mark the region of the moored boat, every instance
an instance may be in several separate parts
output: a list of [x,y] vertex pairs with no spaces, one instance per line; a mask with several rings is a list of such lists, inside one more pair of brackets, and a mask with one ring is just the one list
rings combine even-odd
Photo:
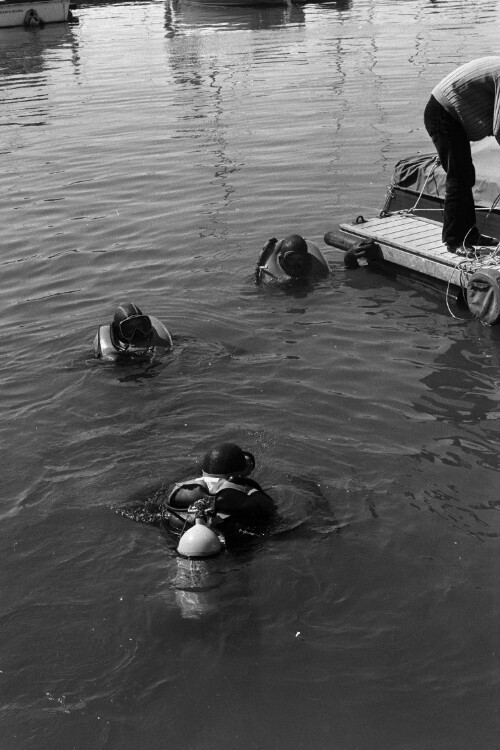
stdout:
[[64,22],[68,20],[70,9],[70,0],[34,0],[31,2],[21,2],[13,0],[0,0],[0,28],[23,26],[42,26],[48,23]]
[[[388,189],[382,212],[387,214],[405,209],[415,215],[441,221],[444,202],[446,175],[437,158],[435,153],[418,154],[402,159],[396,164],[391,183]],[[476,182],[473,192],[476,209],[478,228],[485,234],[500,238],[500,147],[492,136],[471,145],[476,174]]]

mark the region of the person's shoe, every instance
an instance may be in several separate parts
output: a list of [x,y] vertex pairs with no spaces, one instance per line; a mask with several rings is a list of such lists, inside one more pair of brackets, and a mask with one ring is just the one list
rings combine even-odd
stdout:
[[463,244],[458,246],[447,243],[446,246],[447,251],[458,256],[467,257],[474,257],[474,248],[471,246]]
[[494,247],[498,246],[499,242],[496,238],[481,234],[478,239],[474,244],[480,247]]
[[483,247],[495,247],[499,244],[499,240],[493,237],[483,234],[475,227],[467,233],[465,240],[466,244],[469,245]]

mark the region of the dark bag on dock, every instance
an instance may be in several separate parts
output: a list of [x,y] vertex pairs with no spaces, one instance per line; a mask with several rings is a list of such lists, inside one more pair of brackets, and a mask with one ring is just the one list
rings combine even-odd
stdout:
[[498,323],[500,319],[500,269],[490,268],[484,268],[475,272],[468,281],[467,288],[467,304],[474,317],[489,325],[494,325]]

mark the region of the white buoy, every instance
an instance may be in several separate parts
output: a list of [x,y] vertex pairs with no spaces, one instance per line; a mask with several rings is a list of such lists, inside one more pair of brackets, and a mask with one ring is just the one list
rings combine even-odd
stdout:
[[202,518],[197,518],[194,526],[187,530],[180,539],[177,549],[178,554],[187,558],[202,558],[216,556],[221,550],[221,541],[215,532],[208,527]]

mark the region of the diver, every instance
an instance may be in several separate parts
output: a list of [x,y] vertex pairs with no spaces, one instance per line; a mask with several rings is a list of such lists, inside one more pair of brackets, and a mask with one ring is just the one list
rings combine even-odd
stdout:
[[255,460],[252,454],[243,450],[235,443],[221,443],[206,453],[202,461],[202,472],[201,476],[175,484],[168,496],[167,503],[163,511],[163,519],[173,532],[182,533],[187,525],[194,522],[187,510],[195,506],[204,507],[210,518],[210,525],[225,537],[246,534],[255,534],[275,515],[276,507],[274,501],[255,480],[248,477],[255,467]]
[[309,280],[327,276],[330,272],[328,263],[316,244],[297,234],[291,234],[280,240],[273,238],[267,241],[259,257],[255,273],[255,280],[257,284],[267,281]]
[[172,346],[172,340],[170,334],[164,325],[155,317],[143,314],[139,307],[132,303],[126,302],[118,306],[111,324],[100,325],[93,343],[94,356],[110,361],[115,361],[123,357],[144,357],[170,350]]

